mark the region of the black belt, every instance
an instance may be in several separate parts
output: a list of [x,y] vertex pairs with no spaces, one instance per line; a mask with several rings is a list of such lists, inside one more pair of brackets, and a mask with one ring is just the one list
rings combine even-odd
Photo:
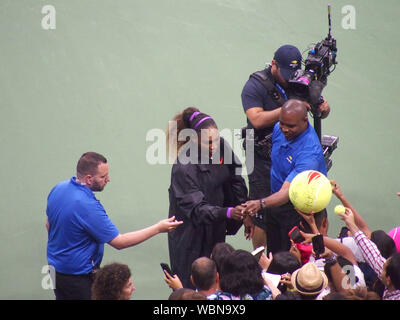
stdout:
[[94,275],[99,269],[97,268],[95,269],[93,269],[90,273],[82,274],[67,274],[56,271],[56,275],[71,277],[90,277]]

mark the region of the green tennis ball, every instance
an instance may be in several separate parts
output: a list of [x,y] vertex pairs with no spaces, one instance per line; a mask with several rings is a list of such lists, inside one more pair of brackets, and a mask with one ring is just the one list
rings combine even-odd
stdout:
[[334,211],[336,215],[337,213],[337,215],[341,213],[344,213],[345,211],[345,207],[342,205],[337,205],[336,207],[335,205]]

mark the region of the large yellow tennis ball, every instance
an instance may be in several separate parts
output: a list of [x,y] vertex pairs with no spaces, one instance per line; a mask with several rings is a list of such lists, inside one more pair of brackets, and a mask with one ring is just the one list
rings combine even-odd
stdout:
[[323,174],[314,170],[308,170],[300,173],[292,180],[289,190],[289,197],[293,205],[299,210],[305,213],[318,212],[326,208],[330,201],[332,194],[332,189],[329,179]]

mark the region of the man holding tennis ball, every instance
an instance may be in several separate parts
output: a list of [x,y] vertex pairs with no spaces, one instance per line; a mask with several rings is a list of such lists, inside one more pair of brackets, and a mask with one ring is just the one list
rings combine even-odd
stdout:
[[[272,162],[271,171],[271,188],[272,194],[268,197],[257,200],[253,200],[246,202],[246,213],[252,216],[262,208],[271,208],[271,212],[266,224],[267,242],[267,251],[273,253],[290,249],[290,242],[288,234],[292,227],[299,224],[300,218],[289,198],[289,190],[291,183],[296,176],[300,173],[307,170],[316,170],[321,176],[327,173],[323,152],[320,142],[313,128],[309,122],[307,112],[309,106],[306,102],[293,99],[289,99],[282,107],[278,123],[274,127],[272,139],[272,147],[271,158]],[[312,179],[316,179],[315,175]]]

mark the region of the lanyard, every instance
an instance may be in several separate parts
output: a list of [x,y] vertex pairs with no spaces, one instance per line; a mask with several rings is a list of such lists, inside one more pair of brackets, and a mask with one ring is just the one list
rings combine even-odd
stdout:
[[284,89],[276,82],[275,85],[276,88],[280,91],[283,96],[285,100],[285,101],[289,99],[288,98],[286,94]]

